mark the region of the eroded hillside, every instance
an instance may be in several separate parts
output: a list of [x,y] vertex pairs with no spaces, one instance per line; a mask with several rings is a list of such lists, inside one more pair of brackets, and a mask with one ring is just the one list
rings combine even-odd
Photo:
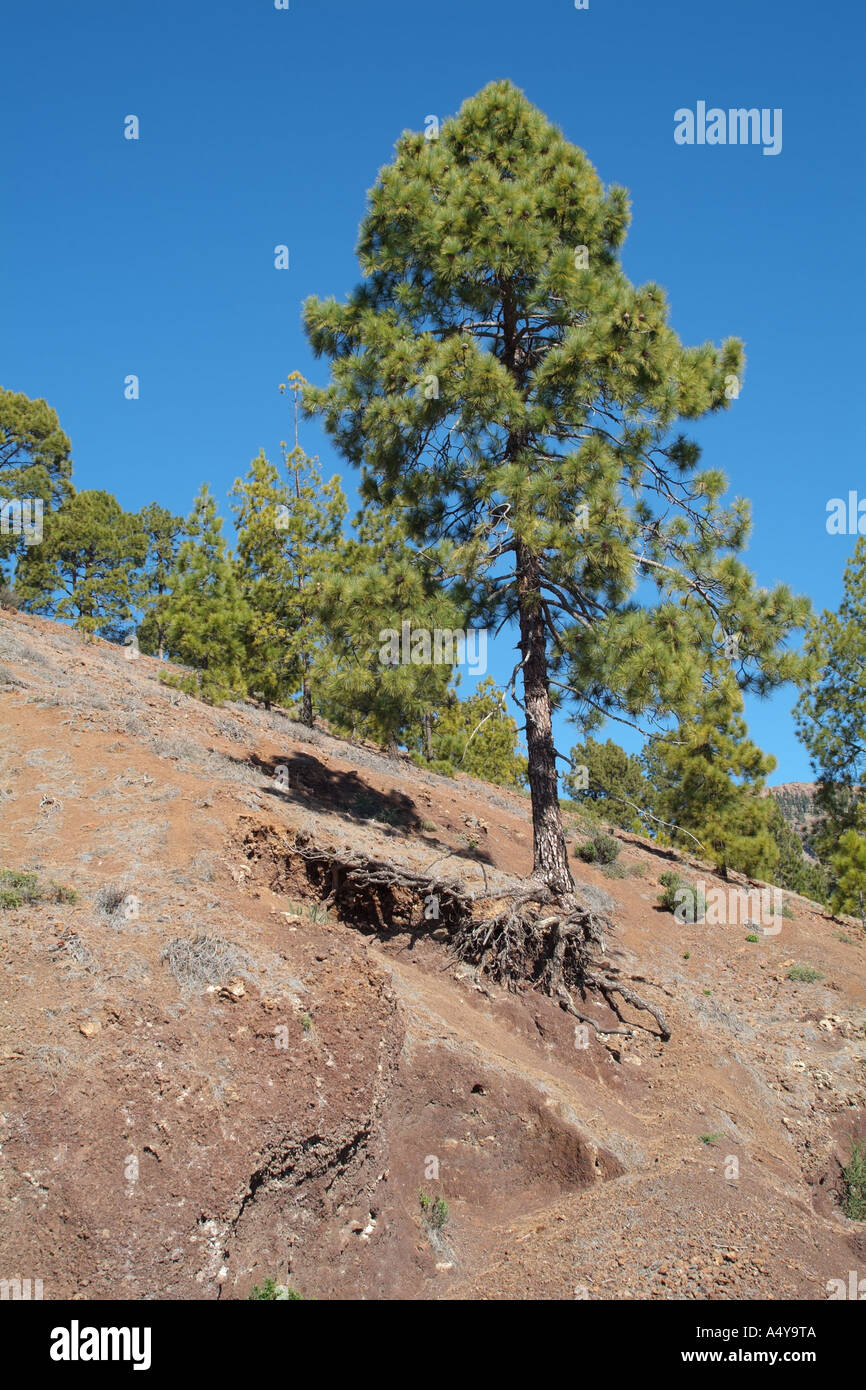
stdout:
[[[24,876],[0,909],[3,972],[0,1056],[0,1277],[42,1278],[46,1298],[238,1298],[270,1276],[314,1298],[826,1297],[826,1284],[866,1261],[866,1231],[839,1207],[840,1163],[866,1129],[866,948],[861,933],[789,894],[781,932],[751,941],[747,925],[681,925],[655,905],[670,855],[633,836],[619,835],[627,876],[611,880],[575,859],[573,872],[588,903],[608,907],[616,926],[607,954],[663,1008],[673,1034],[666,1043],[652,1017],[623,1006],[629,1030],[597,999],[581,1005],[603,1031],[581,1030],[552,998],[504,992],[448,953],[449,926],[396,889],[341,898],[301,851],[312,846],[438,875],[442,883],[506,888],[532,867],[527,800],[465,778],[449,780],[249,705],[213,710],[160,684],[157,664],[35,618],[0,615],[0,866]],[[812,966],[820,979],[789,980],[792,964]],[[687,873],[717,882],[693,863]]]

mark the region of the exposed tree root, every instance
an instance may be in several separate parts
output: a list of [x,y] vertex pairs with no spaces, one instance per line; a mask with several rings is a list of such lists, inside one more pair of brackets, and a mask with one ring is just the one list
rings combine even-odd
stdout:
[[453,955],[511,990],[535,988],[558,1000],[563,1008],[601,1033],[628,1033],[634,1025],[610,1030],[577,1009],[571,991],[585,998],[589,991],[599,994],[625,1024],[618,999],[652,1015],[664,1040],[672,1035],[661,1010],[631,988],[614,964],[605,959],[605,931],[614,927],[609,918],[586,907],[572,895],[555,896],[545,884],[529,879],[513,892],[472,891],[459,882],[443,882],[424,873],[352,853],[314,845],[305,834],[297,834],[291,849],[305,862],[308,874],[324,898],[347,916],[363,903],[365,917],[370,918],[371,894],[382,926],[418,929],[426,925],[447,929]]

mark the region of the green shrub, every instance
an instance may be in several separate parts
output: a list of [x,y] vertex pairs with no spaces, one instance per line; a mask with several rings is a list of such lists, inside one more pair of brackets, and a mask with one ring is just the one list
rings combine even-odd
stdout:
[[787,972],[787,979],[794,982],[812,983],[823,978],[822,973],[810,965],[798,964],[793,964]]
[[428,1227],[432,1230],[440,1230],[445,1225],[449,1214],[447,1204],[441,1196],[433,1199],[422,1189],[419,1193],[419,1202]]
[[42,897],[36,873],[3,869],[0,872],[0,908],[14,909],[27,904],[38,903]]
[[601,829],[593,831],[590,839],[576,849],[577,855],[585,862],[608,866],[615,862],[620,852],[620,846],[615,838]]
[[620,880],[625,879],[631,876],[628,867],[618,862],[602,866],[602,872],[606,878]]
[[266,1278],[260,1286],[256,1285],[250,1292],[247,1301],[303,1301],[302,1295],[288,1285],[280,1284],[272,1278]]
[[866,1221],[866,1141],[861,1140],[853,1143],[849,1163],[842,1168],[842,1174],[845,1185],[845,1196],[844,1205],[846,1214],[851,1220]]
[[658,905],[670,911],[680,923],[690,923],[703,921],[706,913],[706,899],[703,891],[689,884],[674,871],[666,871],[660,877],[659,882],[663,890],[658,899]]
[[52,881],[51,888],[51,894],[54,902],[62,904],[74,904],[77,900],[77,891],[66,885],[58,884]]

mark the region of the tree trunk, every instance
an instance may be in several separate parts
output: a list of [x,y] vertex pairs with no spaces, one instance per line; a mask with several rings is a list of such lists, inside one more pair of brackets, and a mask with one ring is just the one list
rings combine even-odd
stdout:
[[534,873],[543,878],[552,892],[559,894],[572,893],[574,886],[568,863],[568,855],[559,802],[544,625],[540,602],[540,578],[537,557],[519,541],[516,550],[516,569],[527,743],[533,826]]
[[425,753],[427,761],[432,763],[433,757],[433,741],[432,737],[433,727],[433,719],[431,711],[427,711],[424,715],[423,720],[424,727]]
[[309,678],[309,670],[310,662],[306,654],[302,657],[304,668],[302,690],[302,704],[301,721],[307,728],[313,728],[314,722],[311,688]]

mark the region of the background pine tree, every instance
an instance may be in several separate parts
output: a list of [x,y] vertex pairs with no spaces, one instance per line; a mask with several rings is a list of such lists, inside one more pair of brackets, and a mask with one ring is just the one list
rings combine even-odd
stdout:
[[743,700],[735,680],[731,677],[703,693],[684,713],[678,729],[650,741],[645,761],[655,788],[653,808],[675,842],[711,860],[724,876],[731,868],[757,878],[771,879],[779,858],[779,848],[770,831],[773,802],[761,794],[767,774],[775,767],[775,758],[762,752],[749,738],[742,712]]
[[508,712],[504,693],[491,677],[486,677],[469,697],[460,700],[455,690],[449,691],[443,704],[431,717],[429,749],[426,742],[417,757],[431,762],[437,769],[451,773],[461,771],[500,786],[524,788],[528,779],[526,759],[520,745],[516,722]]
[[136,575],[146,556],[147,540],[138,516],[125,512],[112,495],[98,489],[69,494],[58,510],[45,514],[41,543],[24,549],[17,563],[15,589],[28,610],[72,621],[79,631],[116,640],[132,625],[136,588]]
[[342,526],[348,508],[338,476],[323,484],[317,459],[308,457],[299,444],[298,410],[304,378],[294,371],[280,391],[288,389],[293,396],[294,447],[282,444],[284,477],[261,451],[244,480],[237,480],[232,490],[238,535],[238,552],[243,593],[252,619],[246,634],[246,665],[249,687],[268,702],[299,696],[301,721],[312,727],[314,716],[313,666],[326,635],[320,617],[321,590],[328,573],[342,568],[343,541]]
[[834,882],[831,904],[833,912],[842,912],[858,916],[863,920],[866,915],[866,837],[850,827],[841,834],[837,848],[831,859]]
[[806,647],[812,666],[795,709],[799,737],[806,747],[818,781],[816,805],[821,818],[813,833],[813,842],[821,860],[831,865],[846,831],[866,832],[863,789],[866,778],[866,567],[866,538],[860,537],[844,571],[842,600],[837,612],[825,610],[809,629]]
[[164,609],[167,653],[173,659],[191,668],[190,675],[166,677],[167,682],[213,704],[243,693],[243,635],[248,619],[231,555],[221,534],[222,523],[209,488],[205,483],[197,497],[186,525],[188,539],[181,544],[171,582],[171,590]]
[[[388,509],[369,507],[357,520],[357,536],[345,545],[340,570],[332,571],[322,585],[320,614],[329,640],[319,652],[313,674],[321,691],[325,716],[333,725],[352,736],[370,738],[395,751],[402,743],[413,747],[426,738],[426,720],[443,705],[453,675],[456,650],[442,649],[443,662],[421,661],[403,660],[403,624],[408,624],[410,633],[458,632],[464,630],[465,611],[445,592],[439,580],[435,554],[422,554],[408,545],[403,527]],[[386,649],[395,644],[388,634],[396,634],[396,658]]]
[[636,833],[652,835],[654,830],[652,821],[641,818],[640,811],[650,811],[652,806],[652,791],[644,775],[639,757],[628,754],[610,738],[604,744],[589,735],[571,750],[570,758],[572,770],[563,779],[564,791],[580,806],[589,807],[608,823]]
[[[41,498],[45,509],[57,508],[70,495],[72,470],[71,442],[61,428],[56,412],[42,399],[32,400],[22,393],[16,393],[0,387],[0,499]],[[0,529],[0,581],[8,571],[13,557],[23,555],[27,548],[22,535]]]
[[136,604],[142,614],[137,633],[140,651],[163,658],[167,636],[167,607],[169,591],[181,544],[185,536],[185,521],[155,502],[143,508],[139,515],[140,524],[146,538],[147,548],[143,566],[137,578],[136,591]]

